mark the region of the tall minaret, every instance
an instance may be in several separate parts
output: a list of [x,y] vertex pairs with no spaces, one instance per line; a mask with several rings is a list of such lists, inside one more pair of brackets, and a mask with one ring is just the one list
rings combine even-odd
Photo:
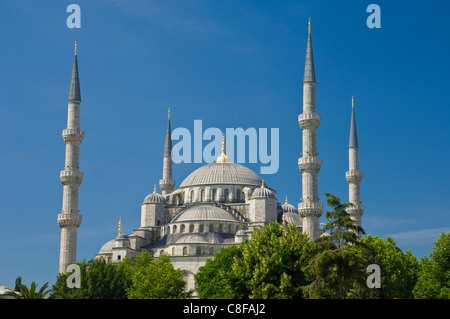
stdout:
[[319,223],[319,218],[322,214],[323,206],[319,201],[318,190],[318,174],[320,170],[322,162],[317,153],[317,132],[320,122],[320,117],[316,112],[316,93],[315,95],[316,83],[312,45],[311,34],[311,23],[309,19],[308,28],[308,38],[303,85],[303,113],[298,116],[299,124],[302,130],[303,138],[303,142],[302,157],[298,158],[298,163],[302,176],[302,202],[298,206],[299,213],[303,219],[303,231],[309,235],[312,240],[320,236]]
[[168,120],[164,150],[163,167],[163,174],[162,178],[159,183],[162,191],[162,195],[164,197],[173,191],[176,182],[172,178],[172,144],[171,137],[170,114],[170,109],[169,107],[168,116]]
[[80,106],[81,100],[77,58],[77,42],[75,42],[75,53],[71,81],[68,100],[68,114],[67,129],[63,130],[62,135],[66,145],[65,162],[65,168],[60,174],[60,178],[63,185],[63,203],[61,213],[57,217],[58,224],[61,228],[60,258],[59,265],[59,273],[65,273],[68,265],[76,263],[77,235],[77,230],[81,223],[82,216],[78,212],[79,185],[81,184],[83,178],[83,174],[79,169],[79,149],[85,133],[80,128]]
[[363,173],[359,169],[359,165],[358,146],[356,125],[354,105],[354,99],[352,96],[352,110],[350,130],[349,147],[349,171],[346,172],[346,178],[349,184],[349,201],[355,206],[347,208],[347,211],[353,219],[357,221],[357,225],[361,227],[361,218],[365,207],[361,205],[360,196],[360,184],[363,177]]

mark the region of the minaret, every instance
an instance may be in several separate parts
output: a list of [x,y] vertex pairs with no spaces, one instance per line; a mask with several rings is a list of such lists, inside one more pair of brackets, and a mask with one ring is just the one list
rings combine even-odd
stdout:
[[357,225],[361,227],[361,219],[364,209],[365,208],[361,205],[360,196],[360,184],[363,177],[363,173],[359,169],[359,163],[358,146],[356,125],[354,105],[354,99],[352,96],[352,110],[350,130],[349,147],[349,171],[346,172],[346,178],[349,184],[349,202],[355,206],[347,208],[347,212],[350,214],[351,218],[357,221]]
[[164,197],[173,191],[176,182],[172,178],[172,144],[171,137],[170,114],[170,107],[168,113],[168,120],[164,150],[163,167],[163,174],[162,178],[159,183],[162,191],[162,195]]
[[311,34],[311,23],[309,19],[308,26],[308,38],[303,85],[303,113],[298,116],[299,124],[302,130],[303,139],[302,156],[298,160],[299,168],[302,174],[302,202],[298,206],[299,213],[303,219],[303,231],[308,234],[311,240],[320,236],[319,223],[319,218],[322,214],[323,206],[319,201],[318,190],[318,174],[320,170],[322,162],[317,153],[317,130],[319,126],[321,117],[316,113],[316,93],[315,95],[316,83],[312,45]]
[[77,53],[77,42],[75,42],[75,53],[71,81],[68,100],[68,114],[67,129],[63,130],[62,135],[66,145],[65,162],[65,169],[60,172],[60,178],[63,185],[63,203],[61,213],[57,217],[58,224],[61,228],[60,258],[59,265],[59,273],[65,273],[68,265],[76,263],[77,235],[77,230],[81,223],[82,216],[78,212],[78,207],[79,187],[83,178],[83,174],[79,169],[79,151],[80,145],[84,137],[84,133],[80,128],[80,108],[81,98],[78,72]]

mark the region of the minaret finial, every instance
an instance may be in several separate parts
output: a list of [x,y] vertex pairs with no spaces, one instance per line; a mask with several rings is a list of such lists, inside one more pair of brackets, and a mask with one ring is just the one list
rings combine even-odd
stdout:
[[227,155],[225,153],[226,148],[225,147],[225,133],[223,133],[222,144],[222,154],[217,158],[216,162],[219,163],[224,163],[229,161],[229,159]]
[[352,109],[354,106],[354,96],[352,96]]
[[309,18],[308,27],[308,31],[310,34],[311,30],[311,18]]
[[121,235],[122,229],[122,225],[121,218],[120,216],[119,223],[119,228],[118,229],[119,235]]
[[74,50],[76,56],[77,54],[77,41],[75,41],[75,49]]
[[169,106],[168,113],[168,119],[170,119],[170,114],[171,116],[170,112],[170,108]]

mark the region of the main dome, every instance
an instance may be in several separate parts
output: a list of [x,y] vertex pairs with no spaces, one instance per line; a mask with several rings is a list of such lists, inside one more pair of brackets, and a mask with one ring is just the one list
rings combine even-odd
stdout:
[[222,163],[214,163],[208,164],[199,168],[193,172],[181,183],[180,187],[184,187],[204,185],[225,184],[255,186],[260,187],[262,183],[262,179],[254,172],[245,166],[235,163],[227,162]]

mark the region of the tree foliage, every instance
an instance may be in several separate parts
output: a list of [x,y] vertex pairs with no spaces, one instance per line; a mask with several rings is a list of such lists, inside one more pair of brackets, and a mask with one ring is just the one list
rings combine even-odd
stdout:
[[5,297],[11,297],[14,299],[59,299],[62,297],[59,293],[54,291],[51,289],[47,289],[48,285],[48,282],[46,283],[38,290],[38,286],[36,282],[32,282],[29,288],[24,284],[22,284],[20,278],[19,283],[16,279],[16,285],[15,289],[7,288],[9,292],[3,293],[5,294],[0,295],[0,298]]
[[433,251],[429,255],[429,259],[425,256],[421,258],[420,265],[420,269],[417,283],[414,289],[414,297],[424,299],[450,299],[450,232],[446,233],[442,232],[435,244]]
[[131,284],[127,291],[127,295],[129,299],[176,299],[185,298],[189,296],[191,292],[184,292],[186,283],[183,279],[181,270],[174,268],[167,253],[155,260],[149,252],[145,251],[141,255],[136,257],[135,261],[126,263],[127,272],[130,274]]

